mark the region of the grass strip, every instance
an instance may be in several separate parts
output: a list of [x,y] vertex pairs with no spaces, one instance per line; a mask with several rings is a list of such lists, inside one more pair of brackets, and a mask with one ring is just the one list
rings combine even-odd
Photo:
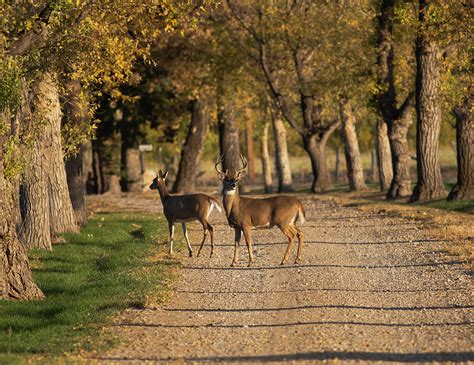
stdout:
[[124,309],[132,307],[142,307],[150,302],[160,301],[167,292],[167,288],[177,262],[170,260],[161,248],[161,242],[157,238],[167,237],[167,228],[152,215],[131,213],[124,214],[114,213],[110,214],[99,214],[89,221],[79,234],[65,235],[66,243],[54,246],[53,251],[30,251],[30,262],[32,266],[35,281],[43,291],[46,298],[40,301],[20,302],[0,302],[0,363],[19,363],[32,356],[40,358],[52,358],[81,349],[88,350],[111,344],[106,341],[97,342],[97,336],[102,326],[110,322],[111,316]]

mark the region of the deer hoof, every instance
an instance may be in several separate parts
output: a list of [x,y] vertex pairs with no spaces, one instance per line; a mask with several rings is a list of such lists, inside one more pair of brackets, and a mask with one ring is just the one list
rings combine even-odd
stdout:
[[300,258],[296,258],[294,262],[294,264],[300,264],[301,259]]
[[193,253],[191,250],[189,253],[189,257],[193,257]]
[[236,265],[236,262],[232,262],[230,266],[232,267],[236,267],[237,263]]
[[285,265],[286,261],[284,260],[282,260],[280,264],[281,265]]

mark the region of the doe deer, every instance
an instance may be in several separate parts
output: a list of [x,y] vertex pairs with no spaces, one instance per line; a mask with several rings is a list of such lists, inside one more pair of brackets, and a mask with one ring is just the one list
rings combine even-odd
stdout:
[[245,174],[247,166],[247,160],[240,154],[243,165],[242,169],[238,170],[232,169],[228,169],[224,172],[220,170],[218,166],[223,160],[223,156],[216,162],[215,167],[219,177],[223,182],[224,187],[223,192],[223,203],[229,225],[235,229],[235,235],[234,256],[231,266],[235,266],[238,259],[238,248],[240,244],[241,232],[243,232],[248,249],[249,261],[249,268],[254,261],[253,256],[251,229],[255,228],[272,227],[277,226],[287,237],[289,241],[281,265],[286,263],[289,255],[293,248],[294,240],[297,236],[298,240],[297,256],[294,263],[298,263],[301,258],[301,253],[304,235],[301,229],[294,224],[299,220],[302,226],[305,220],[305,212],[303,204],[299,200],[294,197],[284,195],[260,199],[244,197],[240,196],[238,190],[238,184],[240,180]]
[[168,174],[168,170],[164,173],[160,170],[150,186],[150,189],[159,191],[160,197],[162,202],[164,214],[168,222],[170,238],[170,246],[169,253],[173,254],[174,228],[174,224],[180,222],[182,225],[183,232],[189,251],[189,257],[193,257],[193,251],[188,236],[187,231],[186,222],[197,220],[202,224],[204,232],[203,239],[197,254],[199,256],[206,240],[209,231],[210,234],[211,246],[210,258],[214,253],[214,231],[213,226],[209,223],[208,218],[214,207],[220,212],[223,212],[217,200],[205,194],[199,193],[178,195],[180,194],[170,194],[166,186],[165,181]]

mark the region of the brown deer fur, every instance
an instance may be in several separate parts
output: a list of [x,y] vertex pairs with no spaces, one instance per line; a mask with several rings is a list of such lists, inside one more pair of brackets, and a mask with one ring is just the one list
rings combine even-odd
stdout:
[[244,168],[240,170],[228,169],[225,173],[219,170],[218,166],[222,158],[215,165],[219,177],[223,182],[224,186],[223,197],[223,202],[229,225],[235,229],[235,236],[234,255],[231,267],[235,266],[238,259],[238,249],[240,242],[241,232],[243,232],[247,245],[249,258],[249,266],[252,266],[253,259],[251,228],[270,227],[277,226],[287,237],[289,242],[283,258],[281,264],[286,263],[289,255],[293,248],[294,238],[298,237],[298,248],[295,263],[298,263],[301,258],[301,253],[303,241],[303,233],[301,229],[294,224],[299,220],[302,225],[305,220],[305,212],[303,204],[297,199],[293,197],[284,195],[260,199],[241,197],[238,191],[238,182],[243,177],[247,163],[245,159],[241,156]]
[[168,221],[170,237],[170,254],[173,254],[174,228],[174,223],[182,223],[183,232],[188,248],[190,257],[192,257],[193,253],[189,240],[187,232],[186,222],[197,220],[202,224],[204,232],[204,236],[197,255],[199,257],[209,231],[211,242],[211,250],[210,257],[212,257],[214,252],[214,230],[212,225],[208,222],[208,218],[214,206],[220,213],[222,210],[217,200],[205,194],[200,193],[180,195],[178,194],[169,194],[165,182],[168,172],[164,173],[160,170],[150,186],[150,189],[159,191],[160,197],[162,202],[164,214]]

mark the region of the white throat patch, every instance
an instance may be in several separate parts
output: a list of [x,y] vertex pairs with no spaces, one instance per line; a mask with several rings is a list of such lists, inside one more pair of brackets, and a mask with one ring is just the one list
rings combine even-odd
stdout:
[[224,195],[235,195],[236,191],[235,189],[233,190],[228,190],[224,191]]

